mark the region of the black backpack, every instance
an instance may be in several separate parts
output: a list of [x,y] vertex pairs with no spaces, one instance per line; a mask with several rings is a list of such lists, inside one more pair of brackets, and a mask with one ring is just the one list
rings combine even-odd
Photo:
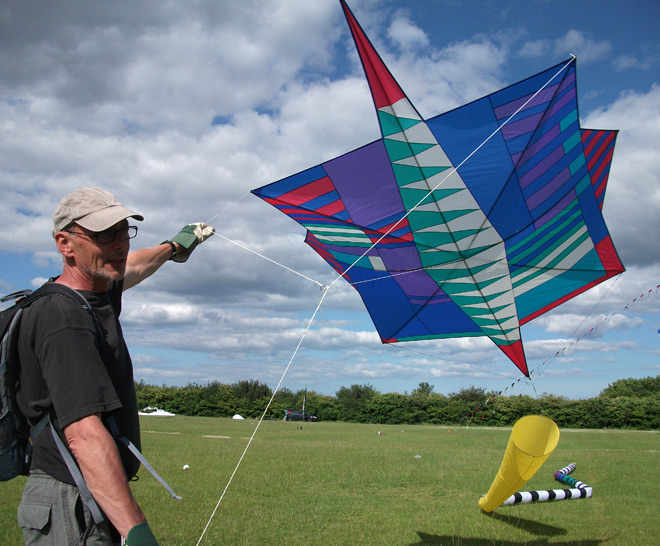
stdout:
[[[16,397],[20,374],[17,350],[18,332],[23,309],[39,298],[47,295],[58,294],[67,297],[79,304],[92,318],[101,340],[104,336],[104,332],[91,306],[81,293],[65,285],[49,282],[35,291],[27,290],[13,293],[1,298],[0,302],[15,300],[14,304],[0,313],[0,481],[7,481],[21,475],[29,475],[32,443],[48,424],[56,444],[79,490],[95,521],[99,523],[103,517],[86,485],[79,469],[68,448],[52,424],[51,412],[47,412],[32,430],[17,404]],[[108,420],[113,436],[126,445],[139,460],[170,493],[176,499],[180,499],[151,466],[132,443],[126,438],[120,435],[113,418],[109,416]]]
[[93,316],[93,312],[82,295],[67,286],[55,283],[48,283],[33,292],[29,290],[20,291],[1,298],[0,302],[16,300],[12,306],[0,312],[0,481],[7,481],[19,475],[27,475],[29,471],[31,448],[31,437],[35,438],[43,429],[49,420],[47,415],[41,420],[31,433],[27,420],[20,411],[16,402],[16,390],[18,386],[19,373],[17,353],[18,331],[23,309],[40,297],[57,293],[78,302]]

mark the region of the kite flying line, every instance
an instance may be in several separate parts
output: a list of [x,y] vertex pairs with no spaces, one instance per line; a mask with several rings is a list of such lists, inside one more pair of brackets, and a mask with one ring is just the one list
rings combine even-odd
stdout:
[[[522,104],[499,126],[456,166],[451,168],[443,178],[431,189],[409,210],[356,259],[352,264],[336,277],[331,284],[327,286],[264,255],[259,253],[240,243],[216,232],[214,234],[235,245],[295,274],[300,276],[324,289],[333,287],[341,278],[345,277],[351,269],[390,234],[397,229],[404,220],[409,216],[451,176],[455,173],[483,147],[521,112],[532,101],[576,59],[575,55],[571,54],[571,59],[562,66],[556,73]],[[207,223],[209,223],[244,198],[251,192],[247,192],[213,216]],[[394,274],[401,275],[415,272],[417,270],[411,270]],[[360,283],[377,281],[381,279],[373,279],[366,281],[359,281]],[[417,158],[415,158],[416,165],[421,169]],[[350,286],[358,283],[349,281]]]
[[246,454],[252,442],[282,383],[311,326],[315,318],[321,307],[328,290],[323,290],[323,293],[316,308],[307,325],[286,367],[283,372],[277,385],[274,390],[272,395],[257,424],[224,489],[204,529],[196,545],[199,546],[214,517]]
[[222,214],[227,210],[235,205],[239,202],[245,197],[251,193],[249,191],[245,193],[240,197],[222,209],[207,221],[206,223],[209,224],[216,218]]
[[[299,343],[283,373],[279,383],[273,393],[273,397],[275,396],[302,343],[307,332],[311,326],[317,314],[321,307],[329,289],[335,285],[340,278],[346,277],[348,272],[389,234],[395,229],[413,212],[420,207],[429,196],[433,196],[433,192],[439,188],[443,183],[477,153],[485,144],[505,127],[509,123],[532,101],[562,72],[576,59],[572,55],[572,59],[567,62],[542,86],[520,106],[494,131],[466,157],[456,166],[451,168],[447,174],[431,189],[411,208],[375,242],[360,256],[356,259],[342,272],[333,281],[329,286],[325,286],[305,276],[300,274],[302,277],[315,283],[321,287],[324,293],[313,315],[310,320],[304,333]],[[201,541],[215,513],[231,482],[231,478],[224,491],[199,541]],[[293,270],[266,257],[254,252],[265,259],[294,273],[299,274]],[[241,462],[251,443],[250,441],[241,457],[232,477],[238,469]],[[413,146],[414,143],[409,142],[406,132],[402,131],[406,141],[409,146]],[[417,167],[423,170],[415,154],[413,154]],[[254,433],[258,428],[265,415],[264,412]],[[242,245],[234,243],[251,252],[253,251]],[[223,236],[219,235],[230,242],[232,241]],[[269,401],[266,411],[270,405]],[[473,275],[470,270],[470,275]]]

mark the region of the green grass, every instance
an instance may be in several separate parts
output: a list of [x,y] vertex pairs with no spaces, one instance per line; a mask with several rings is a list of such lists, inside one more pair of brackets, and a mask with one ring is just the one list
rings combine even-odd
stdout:
[[[299,423],[266,421],[261,426],[204,537],[203,545],[388,545],[537,545],[660,544],[660,525],[657,514],[660,485],[660,432],[563,430],[558,447],[524,489],[548,489],[564,487],[553,479],[553,472],[573,461],[578,465],[573,476],[593,487],[594,498],[500,507],[491,515],[483,514],[476,503],[488,489],[500,464],[511,430],[474,428],[449,430],[445,427],[364,425],[337,423]],[[132,488],[162,546],[196,545],[255,427],[256,421],[177,416],[173,418],[143,417],[143,449],[148,459],[183,499],[176,502],[144,469]],[[21,534],[15,524],[15,514],[24,478],[0,484],[0,545],[21,544]],[[226,436],[230,438],[209,438],[204,436]]]

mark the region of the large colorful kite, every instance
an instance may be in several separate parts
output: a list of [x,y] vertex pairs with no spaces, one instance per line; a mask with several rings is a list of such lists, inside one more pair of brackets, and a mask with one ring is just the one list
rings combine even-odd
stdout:
[[601,211],[617,131],[587,130],[580,127],[577,102],[575,58],[462,107],[424,121],[382,61],[344,1],[340,0],[363,65],[378,115],[383,138],[336,158],[252,192],[307,228],[306,242],[358,290],[384,343],[454,337],[489,336],[525,375],[529,376],[519,326],[624,270],[605,225]]

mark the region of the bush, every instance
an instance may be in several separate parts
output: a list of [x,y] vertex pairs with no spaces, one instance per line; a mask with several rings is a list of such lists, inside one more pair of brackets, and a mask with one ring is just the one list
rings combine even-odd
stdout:
[[184,415],[228,417],[238,413],[246,417],[261,417],[269,401],[273,397],[267,418],[282,419],[285,410],[301,410],[304,402],[306,412],[315,415],[321,420],[333,421],[337,420],[379,424],[406,424],[427,423],[451,425],[463,424],[501,426],[509,426],[525,415],[540,414],[553,419],[559,427],[576,428],[630,428],[646,430],[660,429],[660,376],[653,378],[619,380],[611,384],[596,398],[573,400],[546,394],[536,398],[527,395],[497,396],[481,388],[469,387],[447,396],[433,392],[433,385],[423,382],[409,394],[389,393],[381,394],[369,385],[354,385],[340,388],[333,397],[306,390],[294,393],[288,389],[283,389],[274,395],[267,385],[254,380],[240,381],[231,385],[211,381],[205,385],[189,384],[183,387],[156,386],[138,382],[135,386],[139,409],[149,406]]

